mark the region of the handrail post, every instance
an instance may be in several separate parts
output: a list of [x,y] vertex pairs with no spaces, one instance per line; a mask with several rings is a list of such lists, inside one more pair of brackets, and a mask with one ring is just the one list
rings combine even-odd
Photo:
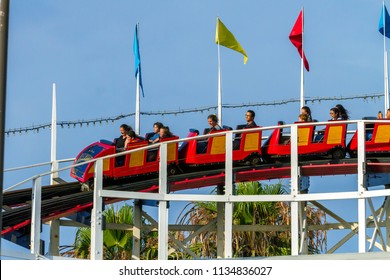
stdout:
[[[225,156],[225,192],[224,196],[228,199],[229,197],[233,195],[233,175],[232,171],[233,167],[233,151],[232,132],[228,131],[225,136],[226,137]],[[225,209],[224,213],[225,219],[225,228],[224,230],[225,234],[224,239],[225,237],[225,258],[232,258],[232,231],[233,209],[233,203],[228,200],[225,204]]]
[[98,159],[95,163],[94,185],[93,206],[91,216],[91,249],[90,258],[93,260],[103,260],[103,199],[100,194],[100,192],[103,188],[103,159]]
[[32,181],[34,186],[32,194],[32,210],[31,223],[30,246],[30,251],[32,255],[38,256],[40,252],[40,243],[41,221],[41,204],[42,198],[41,199],[42,190],[42,178],[39,176]]
[[[168,260],[168,202],[165,200],[160,200],[158,203],[158,260]],[[168,193],[167,186],[167,143],[162,142],[159,149],[160,153],[159,172],[159,194],[164,195]]]
[[[298,155],[298,126],[294,123],[291,127],[291,137],[290,141],[291,145],[291,166],[290,164],[291,172],[291,194],[294,198],[298,195],[299,191],[299,183],[300,177],[299,179]],[[291,255],[299,255],[299,233],[298,235],[299,227],[299,201],[292,201],[291,204]]]
[[[358,170],[358,191],[359,195],[364,195],[366,188],[366,164],[365,141],[366,134],[365,131],[365,125],[364,121],[358,121],[357,127],[358,129],[358,156],[357,160]],[[358,249],[359,253],[366,253],[366,200],[363,196],[363,198],[358,198]]]

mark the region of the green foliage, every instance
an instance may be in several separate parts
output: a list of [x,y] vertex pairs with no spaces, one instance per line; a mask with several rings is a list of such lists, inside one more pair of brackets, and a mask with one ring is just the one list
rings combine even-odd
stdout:
[[[233,232],[233,252],[235,257],[275,256],[280,255],[291,255],[291,240],[289,231],[255,231],[237,232]],[[290,208],[288,203],[280,202],[240,202],[234,203],[233,216],[233,225],[255,225],[288,226],[290,223]],[[187,212],[183,212],[178,221],[183,224],[196,225],[208,224],[217,217],[217,204],[214,202],[194,202],[191,207]],[[200,258],[216,258],[216,253],[217,237],[214,231],[204,232],[191,240],[189,246]],[[236,195],[283,195],[287,193],[285,189],[281,184],[263,185],[258,182],[247,182],[236,184]],[[319,253],[326,242],[326,236],[322,231],[308,232],[308,242],[309,252],[314,253]],[[325,214],[321,211],[312,207],[308,206],[307,214],[308,224],[322,224],[325,220]]]
[[[232,238],[233,253],[235,257],[275,256],[291,254],[291,239],[289,231],[252,230],[250,231],[234,231]],[[290,226],[290,207],[288,203],[282,202],[235,202],[233,210],[233,225],[272,226]],[[132,230],[114,230],[110,229],[103,232],[104,259],[119,260],[131,259],[132,253]],[[215,221],[217,217],[217,202],[195,202],[187,205],[183,210],[178,219],[178,224],[189,225],[206,225]],[[215,230],[204,231],[185,242],[186,247],[193,252],[200,258],[204,259],[217,257],[217,235]],[[236,183],[236,195],[285,195],[287,192],[281,184],[263,185],[257,182]],[[158,233],[154,231],[145,231],[141,231],[141,259],[152,260],[158,258]],[[111,206],[104,213],[107,224],[120,224],[133,225],[133,206],[125,205],[118,210]],[[73,253],[76,258],[90,258],[91,232],[89,228],[80,228],[76,234]],[[309,253],[321,253],[324,244],[326,247],[326,232],[318,230],[307,232]],[[322,211],[307,204],[307,224],[325,224],[325,215]],[[169,256],[170,259],[191,259],[194,258],[183,249],[178,249]],[[183,232],[170,233],[178,240],[183,241],[189,233]],[[174,247],[172,239],[169,247]]]
[[[127,259],[131,258],[132,248],[132,231],[124,230],[113,230],[109,229],[103,231],[103,237],[104,259]],[[114,206],[111,206],[103,213],[107,223],[114,223],[132,225],[133,223],[133,206],[125,205],[118,210],[114,210]],[[74,256],[80,258],[90,258],[91,231],[90,228],[79,228],[76,234],[74,246]]]

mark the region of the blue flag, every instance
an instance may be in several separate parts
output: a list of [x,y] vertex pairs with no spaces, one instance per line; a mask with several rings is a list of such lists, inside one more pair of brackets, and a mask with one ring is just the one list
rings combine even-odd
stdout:
[[379,32],[383,35],[389,38],[390,38],[390,17],[385,5],[384,4],[381,13],[379,24]]
[[135,27],[134,39],[133,46],[133,50],[135,58],[135,75],[136,79],[138,74],[139,75],[139,79],[140,87],[141,88],[143,97],[144,97],[144,92],[142,83],[141,68],[141,64],[139,48],[138,33],[138,23]]

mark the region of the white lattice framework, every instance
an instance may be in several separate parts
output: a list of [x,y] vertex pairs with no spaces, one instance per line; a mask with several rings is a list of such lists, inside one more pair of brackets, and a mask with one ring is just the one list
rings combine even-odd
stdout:
[[[225,191],[221,194],[187,194],[169,193],[167,186],[167,145],[172,142],[160,142],[159,193],[151,193],[105,190],[103,182],[103,160],[123,153],[97,159],[95,164],[94,193],[91,226],[91,259],[98,260],[103,258],[103,232],[104,228],[103,205],[103,198],[115,198],[134,201],[134,224],[119,228],[133,230],[134,241],[133,252],[133,258],[137,260],[140,256],[140,239],[142,230],[149,230],[154,227],[158,229],[158,258],[162,260],[167,259],[170,253],[176,249],[181,249],[195,258],[199,257],[185,246],[185,241],[201,232],[211,230],[217,231],[218,248],[217,253],[219,258],[233,258],[232,237],[233,231],[246,230],[260,231],[275,230],[272,226],[233,226],[233,204],[239,202],[251,202],[282,201],[290,204],[291,214],[291,220],[290,227],[277,229],[290,231],[291,239],[291,254],[295,256],[307,254],[307,231],[316,229],[329,230],[336,228],[351,229],[349,233],[332,248],[327,253],[332,253],[356,233],[358,237],[357,253],[370,253],[374,247],[384,252],[390,252],[390,176],[386,172],[375,177],[376,185],[384,185],[383,189],[371,190],[368,186],[368,179],[365,145],[358,144],[357,171],[357,182],[355,191],[343,192],[331,192],[311,193],[305,190],[305,181],[300,172],[298,161],[298,128],[300,124],[281,126],[291,129],[291,185],[290,192],[285,195],[234,195],[234,188],[232,153],[232,145],[233,135],[239,131],[228,131],[206,136],[199,136],[199,138],[212,137],[226,134]],[[178,201],[210,201],[217,202],[219,215],[216,220],[204,226],[168,225],[169,203]],[[33,183],[31,237],[30,247],[32,256],[40,257],[41,219],[40,213],[42,177],[71,168],[72,166],[34,176]],[[345,221],[341,216],[322,206],[321,201],[346,199],[357,201],[357,221]],[[305,208],[308,201],[336,220],[337,224],[317,226],[311,226],[306,225]],[[158,202],[158,214],[157,221],[147,213],[143,212],[141,207],[137,202],[144,200],[154,200]],[[176,240],[170,232],[172,230],[188,231],[192,233],[183,242]],[[365,131],[365,124],[376,121],[345,121],[349,124],[357,124],[357,131]],[[58,235],[60,226],[66,222],[52,221],[52,236]],[[53,244],[58,246],[58,240],[50,240],[50,255],[57,255],[58,251]],[[373,201],[374,198],[382,198],[383,202],[376,210]],[[358,133],[358,143],[365,143],[365,133]],[[152,223],[145,229],[141,221],[142,216]],[[272,126],[253,129],[266,131],[281,127]],[[373,232],[370,237],[367,230],[368,226],[374,228]],[[175,243],[174,248],[169,248],[168,243],[169,239]],[[130,153],[149,148],[145,147],[125,152]],[[186,138],[173,141],[182,142],[190,139]],[[115,228],[119,225],[109,225],[110,228]]]

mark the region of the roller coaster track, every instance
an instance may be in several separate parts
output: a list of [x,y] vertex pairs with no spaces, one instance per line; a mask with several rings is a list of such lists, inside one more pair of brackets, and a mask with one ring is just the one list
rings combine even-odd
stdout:
[[[43,222],[45,222],[68,216],[75,213],[91,209],[93,205],[93,191],[81,191],[81,186],[79,182],[75,182],[46,186],[42,187],[42,196],[41,217]],[[31,198],[32,190],[30,189],[17,190],[4,193],[3,202],[3,224],[2,235],[30,226],[31,220]],[[217,185],[223,186],[225,182],[225,169],[220,166],[209,165],[204,167],[204,170],[198,171],[193,170],[186,173],[168,177],[168,188],[170,192],[189,189],[199,188]],[[236,166],[233,170],[233,182],[255,181],[288,178],[291,176],[291,169],[289,163],[279,163],[275,164],[264,164],[256,166]],[[324,176],[354,174],[358,173],[357,159],[345,159],[341,160],[322,160],[299,162],[300,176]],[[125,191],[158,192],[158,178],[156,174],[150,176],[138,177],[125,180],[107,181],[104,185],[104,189]],[[390,173],[390,157],[367,158],[367,165],[366,170],[367,174]],[[107,204],[118,201],[119,200],[106,199]]]

